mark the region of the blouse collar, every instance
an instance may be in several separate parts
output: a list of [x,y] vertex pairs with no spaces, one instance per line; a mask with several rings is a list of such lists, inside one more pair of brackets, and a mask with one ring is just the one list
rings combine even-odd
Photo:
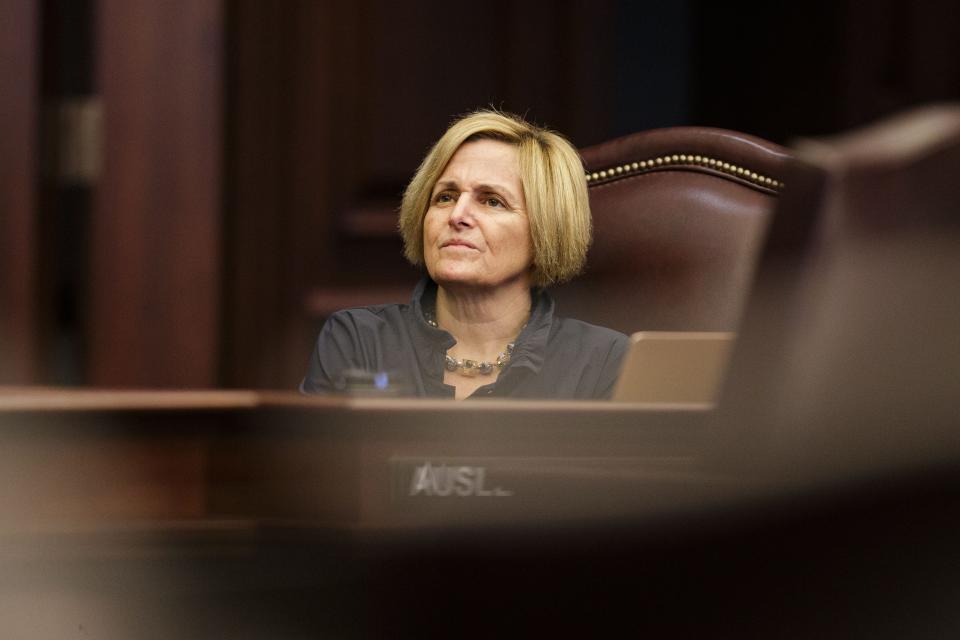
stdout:
[[[444,354],[457,343],[454,337],[446,331],[430,324],[428,317],[432,314],[436,304],[437,285],[428,275],[424,275],[414,289],[410,306],[412,313],[412,324],[411,331],[418,348],[418,356],[422,365],[442,366]],[[555,306],[552,297],[543,289],[531,288],[531,314],[528,322],[517,338],[510,362],[505,372],[513,368],[527,368],[533,373],[538,373],[543,365],[547,341],[550,333]]]

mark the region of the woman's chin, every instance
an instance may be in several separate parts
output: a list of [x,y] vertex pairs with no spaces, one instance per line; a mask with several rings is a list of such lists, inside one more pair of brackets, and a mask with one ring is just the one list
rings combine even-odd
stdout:
[[531,279],[529,269],[517,274],[506,274],[482,269],[474,268],[470,265],[458,264],[434,265],[427,270],[432,280],[444,288],[466,288],[487,289],[510,288],[516,286],[523,288],[529,288]]
[[431,275],[432,279],[439,285],[447,288],[454,287],[479,287],[488,286],[484,279],[480,278],[475,274],[442,271]]

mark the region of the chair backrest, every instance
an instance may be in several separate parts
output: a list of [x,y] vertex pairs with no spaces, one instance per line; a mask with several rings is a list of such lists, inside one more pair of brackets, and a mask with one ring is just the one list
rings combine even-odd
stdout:
[[583,149],[594,222],[594,237],[585,272],[572,282],[553,289],[559,313],[630,333],[642,330],[695,331],[733,331],[736,327],[768,218],[774,206],[790,156],[785,148],[752,136],[726,130],[700,127],[677,127],[640,132]]
[[955,465],[960,456],[960,108],[959,104],[923,108],[850,134],[796,145],[797,158],[786,178],[788,185],[772,221],[719,404],[720,425],[716,432],[726,446],[730,465],[742,470],[751,464],[779,475],[788,469],[805,478],[841,473],[855,475],[896,465],[916,466],[944,459]]

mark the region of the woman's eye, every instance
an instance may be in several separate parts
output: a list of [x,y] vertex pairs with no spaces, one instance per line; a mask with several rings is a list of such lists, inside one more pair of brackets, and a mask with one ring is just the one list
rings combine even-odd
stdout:
[[498,198],[494,197],[488,197],[484,199],[486,205],[492,207],[505,207],[503,201]]
[[441,192],[434,197],[434,202],[440,204],[453,202],[453,198],[452,195],[446,192]]

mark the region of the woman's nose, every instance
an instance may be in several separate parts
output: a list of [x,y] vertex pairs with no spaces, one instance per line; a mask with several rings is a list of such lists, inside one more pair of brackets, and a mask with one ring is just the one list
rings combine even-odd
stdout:
[[472,201],[468,194],[462,193],[458,198],[454,206],[452,207],[449,222],[451,226],[460,227],[472,227],[474,223],[474,215]]

